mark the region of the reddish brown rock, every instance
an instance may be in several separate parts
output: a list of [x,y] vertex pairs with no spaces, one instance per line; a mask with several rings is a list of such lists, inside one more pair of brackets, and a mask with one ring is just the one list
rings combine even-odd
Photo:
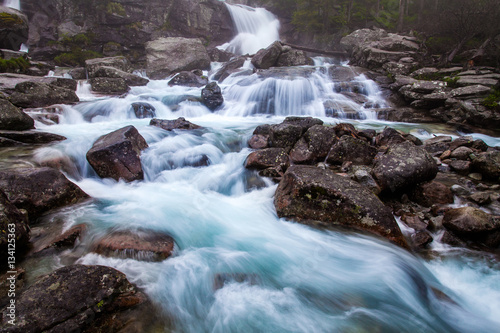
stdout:
[[421,205],[426,207],[430,207],[435,204],[439,205],[452,204],[454,201],[454,197],[452,192],[450,188],[442,183],[434,181],[419,184],[411,194],[411,199]]

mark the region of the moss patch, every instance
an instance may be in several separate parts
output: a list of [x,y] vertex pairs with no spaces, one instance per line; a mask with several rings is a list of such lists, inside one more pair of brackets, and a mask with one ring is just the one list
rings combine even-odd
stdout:
[[17,57],[19,58],[8,59],[10,60],[0,59],[0,72],[5,73],[25,73],[26,71],[30,66],[30,64],[28,60],[27,60],[23,57]]

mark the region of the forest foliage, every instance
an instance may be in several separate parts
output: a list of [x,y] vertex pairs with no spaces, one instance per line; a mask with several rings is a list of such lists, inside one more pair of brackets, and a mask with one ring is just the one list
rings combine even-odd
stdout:
[[266,3],[282,16],[287,18],[298,31],[320,34],[331,34],[339,32],[347,34],[356,29],[377,27],[396,32],[418,31],[426,42],[431,52],[445,53],[452,58],[460,51],[466,49],[485,47],[496,37],[500,34],[500,5],[498,0],[261,0],[261,3]]

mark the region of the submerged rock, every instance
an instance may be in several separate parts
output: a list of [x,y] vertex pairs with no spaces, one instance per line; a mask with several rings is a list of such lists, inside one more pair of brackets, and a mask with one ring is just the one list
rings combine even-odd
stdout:
[[406,242],[389,208],[384,205],[371,191],[350,179],[342,177],[329,170],[325,170],[311,166],[290,166],[284,176],[276,191],[274,203],[279,217],[291,218],[302,223],[328,227],[341,226],[369,232],[386,238],[403,247],[407,248]]
[[201,87],[207,85],[208,81],[208,78],[206,77],[195,74],[193,71],[183,71],[174,76],[168,83],[171,86],[176,85],[192,87]]
[[144,102],[136,102],[131,104],[132,109],[135,115],[138,119],[149,118],[154,118],[156,115],[156,110],[151,104]]
[[88,162],[101,178],[112,178],[116,180],[123,179],[126,181],[142,180],[144,176],[141,163],[140,156],[141,151],[149,147],[145,140],[133,126],[127,126],[98,138],[86,155]]
[[168,235],[146,231],[136,231],[132,232],[126,231],[117,231],[109,234],[97,241],[93,248],[93,252],[112,257],[125,258],[131,258],[139,260],[152,261],[161,261],[171,256],[174,248],[174,239]]
[[190,130],[203,128],[200,126],[192,123],[188,121],[185,118],[181,117],[180,118],[173,120],[153,119],[151,120],[149,125],[158,127],[168,131],[176,130]]
[[25,209],[28,213],[30,220],[33,221],[47,211],[76,203],[81,200],[88,198],[88,195],[84,192],[76,185],[70,181],[59,171],[55,169],[45,167],[43,168],[27,168],[0,172],[0,189],[4,191],[11,203],[20,209]]
[[101,326],[99,330],[94,331],[111,332],[113,326],[124,327],[125,323],[114,322],[112,318],[118,316],[122,312],[147,301],[147,297],[128,281],[124,274],[110,267],[98,266],[73,265],[61,268],[45,276],[25,290],[16,297],[16,316],[15,325],[8,324],[9,316],[9,310],[6,306],[2,311],[2,327],[10,332],[67,332],[80,331]]

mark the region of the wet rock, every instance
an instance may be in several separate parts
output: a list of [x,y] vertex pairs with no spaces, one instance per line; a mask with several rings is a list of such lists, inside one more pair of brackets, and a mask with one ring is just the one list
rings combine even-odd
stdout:
[[16,107],[8,101],[4,99],[0,99],[0,130],[10,130],[21,131],[35,128],[34,127],[34,120],[29,116],[21,110]]
[[[16,325],[9,327],[9,332],[62,332],[81,331],[91,327],[99,322],[108,320],[124,311],[147,301],[146,296],[127,280],[124,274],[110,267],[98,266],[73,265],[61,268],[45,276],[31,286],[16,297]],[[2,308],[2,327],[8,327],[9,314],[8,308]],[[110,331],[110,327],[103,326],[100,331]]]
[[471,167],[471,163],[470,161],[458,160],[453,160],[449,163],[450,169],[461,175],[467,175],[470,173]]
[[287,154],[285,149],[281,148],[266,148],[250,153],[245,163],[245,167],[249,169],[256,169],[260,170],[269,168],[274,167],[282,166],[286,169],[289,163],[289,158]]
[[174,239],[168,235],[149,231],[138,230],[133,232],[127,231],[121,231],[113,232],[109,234],[97,241],[93,248],[93,252],[106,256],[122,258],[130,258],[147,261],[161,261],[171,256],[174,248]]
[[94,77],[89,80],[91,87],[92,91],[99,93],[106,94],[122,94],[127,93],[130,89],[126,82],[123,78]]
[[[88,77],[91,78],[96,77],[96,72],[102,67],[109,67],[117,69],[123,72],[129,72],[131,68],[131,65],[127,58],[123,56],[117,56],[115,57],[98,58],[90,59],[85,61],[85,68],[88,74]],[[119,72],[114,72],[117,73]]]
[[135,115],[138,119],[149,118],[154,118],[156,115],[156,110],[151,104],[144,102],[136,102],[131,104],[132,109]]
[[329,170],[325,170],[311,166],[291,166],[284,175],[276,191],[274,203],[279,217],[290,218],[306,224],[319,225],[325,227],[344,226],[376,234],[386,238],[403,247],[407,247],[406,242],[389,208],[385,206],[372,192],[350,179],[340,176]]
[[265,49],[260,50],[253,56],[251,61],[254,66],[259,69],[268,69],[275,66],[281,53],[283,49],[282,44],[278,41],[276,41]]
[[292,49],[289,47],[283,47],[282,51],[277,60],[276,66],[281,67],[297,66],[314,65],[314,61],[309,57],[308,57],[304,51]]
[[482,206],[483,205],[487,205],[491,203],[493,201],[498,200],[498,195],[493,192],[489,191],[485,191],[481,192],[477,192],[470,195],[469,198],[472,201]]
[[425,249],[433,240],[432,236],[427,232],[425,231],[419,231],[411,235],[411,240],[414,247],[422,249]]
[[86,155],[88,162],[101,178],[111,178],[116,180],[123,179],[126,181],[142,180],[144,175],[141,164],[140,155],[141,151],[149,146],[134,126],[127,126],[98,138]]
[[27,82],[22,82],[16,85],[14,93],[10,97],[11,103],[19,107],[26,108],[35,108],[49,106],[55,104],[70,104],[78,102],[80,101],[74,90],[63,88],[50,84],[26,81]]
[[177,72],[194,70],[195,69],[210,69],[210,58],[205,48],[200,40],[196,38],[168,37],[170,38],[160,38],[146,43],[147,63],[147,70],[148,76],[152,79],[163,79],[172,74]]
[[201,96],[203,104],[213,111],[220,107],[224,102],[224,98],[223,98],[221,89],[220,88],[217,84],[216,82],[212,82],[207,85],[202,90]]
[[74,68],[68,71],[68,74],[75,80],[83,80],[87,79],[87,73],[85,68],[83,67],[76,67],[78,68]]
[[403,136],[401,133],[394,129],[389,127],[386,127],[382,132],[375,137],[375,144],[378,146],[390,146],[401,143],[407,141]]
[[500,151],[496,150],[485,152],[479,154],[472,162],[472,169],[477,172],[481,173],[485,178],[497,181],[500,179]]
[[66,138],[62,136],[56,134],[44,132],[34,131],[0,131],[0,137],[5,138],[19,142],[27,144],[43,144],[66,140]]
[[73,204],[88,198],[87,194],[81,190],[78,186],[71,182],[58,170],[44,167],[45,168],[28,168],[12,170],[0,172],[0,189],[4,191],[11,203],[15,205],[18,209],[25,209],[28,213],[30,220],[33,221],[49,210]]
[[18,51],[23,43],[27,43],[29,30],[28,20],[27,16],[20,11],[8,7],[0,6],[1,15],[0,16],[0,49],[6,49]]
[[208,48],[207,51],[209,55],[212,62],[228,62],[235,56],[233,53],[218,49],[217,47],[212,47],[214,48]]
[[377,153],[377,149],[366,142],[366,141],[346,135],[345,135],[340,138],[340,140],[333,145],[328,155],[327,162],[331,164],[342,164],[345,162],[349,161],[356,165],[371,165]]
[[301,137],[303,133],[303,127],[299,125],[289,122],[283,122],[283,123],[271,126],[271,133],[269,139],[270,147],[291,149]]
[[308,164],[324,160],[327,156],[333,144],[336,140],[334,128],[321,125],[314,125],[307,130],[303,136],[294,146],[290,153],[290,157],[293,162],[299,164]]
[[169,86],[179,85],[181,86],[196,87],[200,87],[204,86],[208,84],[208,79],[205,77],[200,76],[196,74],[191,71],[185,71],[181,72],[176,75],[168,82]]
[[424,146],[425,150],[431,154],[441,154],[448,150],[449,150],[451,142],[452,142],[452,137],[450,136],[436,136],[436,137],[429,139],[424,142]]
[[464,207],[448,210],[444,216],[443,225],[456,236],[463,241],[470,241],[477,244],[483,244],[494,249],[500,245],[500,218],[488,214],[478,208],[468,207]]
[[421,205],[425,207],[430,207],[435,204],[439,205],[452,204],[454,200],[453,194],[450,188],[442,183],[437,181],[432,181],[417,185],[411,194],[411,199]]
[[[28,219],[26,215],[19,211],[17,207],[12,204],[2,190],[0,190],[0,261],[0,270],[5,269],[11,271],[16,266],[16,262],[20,262],[21,257],[28,249],[30,234],[30,229],[28,226]],[[7,264],[12,261],[12,267]],[[14,235],[12,237],[8,235]]]
[[70,248],[74,246],[77,241],[81,239],[81,238],[87,231],[87,224],[79,224],[72,227],[68,230],[60,235],[54,238],[50,243],[49,247],[62,248]]
[[214,74],[213,79],[220,82],[224,81],[228,76],[234,73],[239,71],[239,70],[244,64],[247,58],[243,57],[239,57],[232,60],[227,63]]
[[126,72],[122,70],[113,67],[107,66],[103,66],[98,68],[93,75],[94,78],[100,77],[107,78],[120,78],[124,80],[126,85],[131,86],[144,86],[148,84],[149,80],[140,76]]
[[438,169],[435,160],[422,148],[416,146],[412,143],[407,141],[390,147],[386,153],[375,160],[373,171],[373,176],[383,191],[394,192],[406,189],[416,185],[419,183],[432,180],[436,176]]
[[256,285],[259,283],[259,279],[257,275],[253,274],[237,273],[219,273],[215,275],[213,289],[215,290],[222,289],[226,283],[247,283],[251,285]]
[[158,127],[168,131],[177,130],[191,130],[203,128],[200,126],[192,123],[188,121],[185,118],[181,117],[180,118],[173,120],[152,119],[149,125]]
[[260,149],[267,148],[269,144],[269,136],[267,135],[254,134],[249,140],[248,143],[249,147],[255,149]]
[[381,190],[380,188],[374,179],[371,174],[371,169],[370,167],[362,166],[353,166],[351,178],[363,186],[367,188],[373,193],[376,195],[380,194]]
[[454,159],[463,160],[470,160],[471,155],[474,154],[474,151],[470,148],[463,146],[462,146],[453,150],[450,155],[450,158]]

